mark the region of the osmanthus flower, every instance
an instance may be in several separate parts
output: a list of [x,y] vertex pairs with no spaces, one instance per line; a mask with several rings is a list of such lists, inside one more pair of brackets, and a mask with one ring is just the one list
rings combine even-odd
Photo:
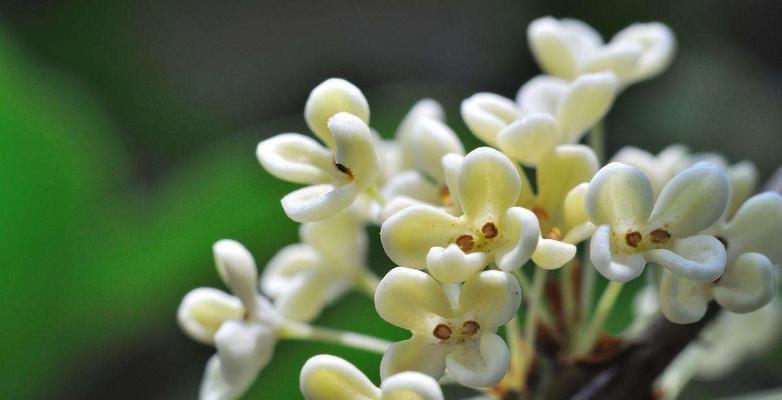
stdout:
[[232,240],[220,240],[213,247],[218,273],[234,295],[210,288],[197,288],[188,293],[183,299],[178,310],[178,321],[184,332],[197,341],[216,346],[217,354],[211,357],[207,364],[199,397],[205,400],[236,399],[245,392],[262,368],[270,361],[278,336],[279,321],[285,317],[266,299],[256,292],[257,271],[253,257],[245,247]]
[[396,374],[385,378],[379,387],[375,386],[370,379],[352,364],[341,358],[330,355],[318,355],[309,359],[304,365],[300,374],[300,387],[302,394],[306,400],[441,400],[445,398],[438,383],[430,376],[417,372],[409,371]]
[[690,323],[700,320],[706,312],[708,302],[713,299],[725,309],[737,313],[744,313],[756,310],[769,302],[776,295],[777,285],[774,268],[782,263],[782,246],[778,234],[782,229],[782,196],[773,192],[765,192],[752,197],[743,204],[729,221],[721,221],[709,230],[727,248],[727,262],[724,274],[716,281],[704,283],[696,282],[670,274],[664,274],[660,286],[660,303],[663,314],[670,320],[677,323]]
[[492,262],[505,271],[521,267],[536,249],[540,233],[538,221],[531,211],[515,206],[521,189],[520,175],[511,161],[499,151],[485,146],[472,151],[460,163],[454,184],[449,186],[451,196],[458,199],[463,215],[455,216],[440,208],[424,205],[415,205],[397,212],[382,224],[380,233],[382,245],[390,259],[397,264],[421,269],[426,268],[438,281],[450,283],[463,282]]
[[309,96],[305,108],[305,118],[309,127],[326,146],[306,136],[295,133],[284,133],[263,141],[258,145],[256,154],[262,166],[270,173],[278,178],[292,182],[311,185],[284,196],[281,201],[284,210],[291,219],[298,222],[312,222],[325,219],[349,207],[359,195],[372,185],[380,172],[380,163],[375,144],[374,136],[367,125],[369,114],[367,102],[360,90],[348,82],[341,79],[329,79],[316,87]]
[[381,377],[385,380],[402,371],[419,371],[439,380],[447,369],[456,382],[469,387],[485,387],[497,384],[504,376],[509,366],[509,350],[503,339],[496,334],[498,327],[508,322],[515,314],[520,306],[521,290],[514,276],[506,272],[495,270],[483,271],[471,277],[461,287],[450,285],[443,286],[425,272],[403,267],[397,267],[389,272],[381,281],[375,296],[375,307],[380,316],[390,323],[413,332],[411,338],[391,345],[384,354],[380,368]]
[[605,71],[612,71],[624,86],[658,75],[668,67],[675,51],[676,43],[675,38],[670,28],[660,22],[638,23],[629,26],[616,34],[608,43],[604,43],[600,34],[584,22],[573,19],[556,19],[552,17],[542,17],[534,21],[528,26],[527,35],[531,50],[541,69],[546,73],[568,79],[574,79],[584,74]]
[[322,221],[302,224],[299,230],[301,242],[284,247],[271,259],[264,270],[261,280],[261,290],[275,302],[276,308],[290,319],[301,321],[310,321],[318,316],[324,307],[338,298],[357,284],[366,270],[366,257],[368,238],[363,226],[351,208]]
[[657,263],[679,276],[700,282],[710,282],[720,277],[724,271],[726,260],[726,251],[721,242],[713,236],[700,233],[715,223],[723,213],[728,201],[729,187],[726,175],[717,165],[706,163],[699,163],[678,174],[664,186],[656,202],[650,180],[638,168],[613,162],[599,170],[589,184],[586,196],[586,213],[590,221],[598,227],[591,240],[590,257],[597,270],[606,277],[615,281],[626,282],[640,275],[647,263]]
[[515,102],[492,93],[479,93],[463,101],[461,108],[462,117],[467,125],[476,136],[488,144],[498,148],[510,157],[527,165],[534,166],[558,145],[577,143],[585,133],[603,118],[610,108],[617,93],[618,81],[611,72],[582,75],[571,82],[552,76],[539,76],[526,83],[519,91]]

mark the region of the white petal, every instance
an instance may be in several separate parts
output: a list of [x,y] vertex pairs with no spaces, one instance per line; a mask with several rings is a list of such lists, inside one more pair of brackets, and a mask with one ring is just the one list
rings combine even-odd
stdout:
[[382,394],[380,400],[442,400],[444,399],[441,387],[432,377],[418,372],[407,371],[393,375],[384,380],[381,385]]
[[595,153],[588,147],[581,145],[563,145],[558,147],[541,161],[537,168],[538,204],[549,210],[558,210],[564,207],[565,199],[569,192],[578,185],[589,181],[598,170],[599,164]]
[[395,133],[395,141],[399,143],[401,147],[401,167],[404,169],[410,169],[415,167],[412,149],[412,143],[411,139],[414,135],[418,124],[422,119],[433,119],[441,121],[445,121],[445,113],[441,105],[436,101],[432,99],[422,99],[416,103],[404,117]]
[[270,173],[276,177],[290,182],[306,184],[325,182],[331,180],[331,175],[326,168],[331,168],[331,155],[330,151],[311,138],[295,133],[284,133],[265,140],[259,143],[256,150],[256,156],[263,167]]
[[685,146],[679,145],[672,145],[665,148],[656,156],[644,150],[629,146],[622,148],[612,159],[612,161],[619,162],[637,167],[650,179],[655,193],[658,194],[664,186],[677,173],[687,167],[690,163],[688,150]]
[[383,207],[380,213],[379,220],[379,224],[381,224],[397,213],[408,208],[415,206],[432,206],[429,203],[406,196],[398,196],[391,198]]
[[732,264],[727,267],[725,272],[715,286],[713,294],[715,299],[723,308],[736,313],[744,313],[756,310],[770,302],[776,293],[777,285],[773,266],[767,257],[758,253],[744,253]]
[[727,208],[724,215],[726,220],[734,216],[736,212],[743,202],[749,198],[756,191],[758,180],[758,173],[757,169],[751,161],[742,161],[729,168],[727,172],[730,185],[730,194]]
[[648,178],[637,168],[619,163],[610,163],[598,171],[590,182],[586,196],[586,212],[591,222],[597,225],[607,224],[616,225],[625,225],[645,222],[648,218],[652,209],[653,195],[652,188]]
[[427,332],[423,334],[415,334],[409,339],[392,344],[385,352],[381,361],[380,368],[380,375],[383,380],[401,372],[408,371],[416,371],[427,375],[438,380],[443,376],[446,367],[445,362],[445,358],[451,350],[451,346],[439,342],[434,339],[431,332]]
[[674,241],[670,249],[656,249],[645,252],[644,257],[650,262],[654,262],[663,266],[682,277],[699,282],[710,282],[719,278],[725,270],[726,258],[725,249],[721,242],[711,235],[697,235]]
[[454,212],[461,211],[461,206],[459,202],[459,196],[458,177],[461,166],[464,160],[464,156],[452,153],[443,156],[441,160],[444,172],[445,182],[449,192],[450,198]]
[[612,72],[618,79],[621,82],[628,80],[636,73],[640,56],[642,52],[642,47],[634,43],[625,42],[623,43],[613,43],[603,47],[591,55],[585,62],[583,66],[583,72],[589,73],[600,72]]
[[492,93],[478,93],[464,100],[461,105],[461,114],[464,121],[473,134],[481,140],[490,145],[496,145],[499,132],[519,117],[519,113],[514,102],[508,99]]
[[674,237],[686,237],[702,231],[714,224],[724,212],[728,201],[729,189],[728,181],[724,172],[717,165],[706,163],[698,163],[675,176],[662,190],[649,219],[649,223],[653,228],[658,227],[664,228]]
[[233,386],[226,381],[223,375],[222,366],[218,355],[213,355],[207,363],[200,388],[199,397],[200,400],[232,400],[240,398],[243,393],[247,390],[247,387],[241,387]]
[[499,228],[501,233],[505,236],[506,242],[503,246],[495,250],[495,262],[499,268],[505,271],[511,271],[524,265],[530,258],[537,247],[540,236],[540,231],[539,222],[534,214],[529,210],[519,207],[512,207],[507,210]]
[[536,265],[545,269],[556,269],[561,267],[574,258],[577,250],[575,245],[552,239],[545,239],[541,238],[538,243],[537,247],[531,258]]
[[432,247],[428,253],[426,259],[427,269],[434,278],[443,283],[461,283],[468,279],[486,266],[489,262],[487,254],[482,252],[464,253],[456,244],[451,244],[445,248],[439,247]]
[[470,152],[465,158],[458,177],[460,204],[466,217],[471,220],[488,217],[488,221],[495,221],[505,214],[506,210],[515,204],[519,196],[521,184],[519,174],[515,166],[504,154],[492,148],[486,147],[481,147]]
[[369,128],[363,120],[349,113],[337,113],[328,120],[328,127],[332,133],[335,143],[335,162],[347,168],[351,174],[348,178],[361,188],[371,185],[380,173],[380,162],[375,146],[373,136]]
[[359,118],[367,124],[369,120],[369,107],[366,99],[361,91],[357,87],[345,80],[336,78],[330,78],[313,89],[305,105],[305,117],[308,127],[329,147],[334,149],[334,141],[332,134],[327,125],[329,118],[340,112],[347,112]]
[[668,271],[664,271],[662,280],[660,286],[660,295],[659,299],[661,311],[666,318],[675,323],[682,324],[697,322],[705,315],[709,298],[702,284],[680,277],[675,274]]
[[534,113],[525,116],[501,130],[497,137],[497,142],[500,149],[509,156],[527,165],[534,166],[555,148],[562,140],[559,133],[557,124],[553,117],[546,114]]
[[610,239],[611,241],[611,229],[609,225],[603,225],[598,227],[591,240],[590,245],[590,259],[597,270],[604,276],[609,279],[621,282],[627,282],[639,276],[643,271],[646,264],[644,257],[638,254],[632,254],[612,253]]
[[429,206],[414,206],[398,212],[392,216],[382,224],[380,234],[382,245],[388,257],[398,265],[406,265],[421,269],[426,266],[426,257],[431,247],[443,247],[455,241],[465,230],[462,219],[455,217],[440,209]]
[[452,313],[450,304],[441,286],[429,275],[421,271],[403,267],[398,267],[391,270],[379,283],[375,296],[375,307],[379,315],[388,322],[397,326],[408,329],[416,333],[431,334],[432,322],[442,318],[448,318]]
[[618,81],[612,73],[608,72],[583,75],[569,85],[567,93],[559,105],[557,112],[557,118],[562,138],[567,143],[574,143],[580,140],[584,132],[600,121],[608,111],[613,103],[617,91]]
[[381,392],[356,366],[341,358],[324,354],[311,357],[303,366],[300,375],[300,389],[305,400],[370,399],[380,399]]
[[611,43],[631,43],[640,46],[642,50],[635,72],[631,78],[631,81],[643,80],[659,74],[669,66],[674,55],[676,44],[675,36],[669,27],[661,23],[655,22],[649,23],[637,23],[629,26],[618,33],[612,38]]
[[331,271],[322,269],[301,272],[291,279],[286,288],[280,293],[275,302],[275,308],[280,315],[290,320],[308,322],[317,318],[325,306],[329,304],[352,287],[352,280],[336,275]]
[[739,209],[734,217],[724,228],[721,234],[728,243],[728,251],[731,259],[735,259],[739,254],[746,252],[755,252],[763,254],[770,259],[772,264],[777,265],[782,264],[782,245],[779,238],[782,231],[782,196],[774,192],[765,192],[749,198]]
[[512,274],[506,272],[494,270],[487,270],[475,275],[464,283],[459,296],[459,309],[463,319],[467,320],[471,319],[479,322],[482,334],[489,332],[495,332],[498,327],[508,322],[518,311],[521,301],[521,290],[518,282]]
[[482,334],[480,340],[479,350],[464,346],[460,346],[446,358],[446,365],[450,375],[460,384],[470,387],[487,387],[497,385],[508,371],[510,360],[510,355],[507,345],[502,338],[495,334]]
[[325,184],[304,187],[288,194],[281,199],[281,203],[286,215],[294,221],[302,223],[319,221],[330,217],[348,208],[356,198],[361,189],[352,184],[349,184],[335,189],[333,185]]
[[297,275],[318,268],[324,261],[315,249],[308,245],[304,244],[294,244],[285,247],[278,251],[267,264],[262,273],[260,285],[263,292],[270,298],[275,299],[285,292]]
[[547,75],[540,75],[533,78],[523,85],[518,92],[516,97],[516,101],[521,110],[524,115],[535,113],[548,115],[553,117],[556,116],[557,110],[560,103],[567,94],[568,86],[568,82],[563,79]]
[[318,252],[333,275],[350,278],[366,265],[368,246],[368,237],[363,225],[351,212],[341,212],[334,216],[321,221],[302,224],[299,231],[302,242],[311,245]]
[[213,252],[216,265],[218,272],[226,284],[232,291],[242,302],[249,313],[254,313],[255,301],[257,294],[256,286],[258,281],[258,274],[256,265],[251,253],[241,244],[236,241],[228,239],[224,239],[217,242],[213,245]]
[[575,78],[580,72],[580,61],[602,43],[600,36],[592,28],[580,21],[565,19],[558,21],[550,17],[544,17],[534,21],[528,26],[527,35],[530,48],[541,69],[550,74],[569,79]]
[[404,196],[422,201],[433,205],[440,203],[440,189],[422,176],[418,171],[412,170],[407,170],[394,175],[385,185],[382,190],[382,194],[388,202],[399,196]]
[[456,133],[443,122],[435,119],[425,118],[420,121],[417,126],[418,128],[416,134],[411,138],[412,152],[414,156],[416,168],[430,177],[439,183],[445,183],[445,178],[441,160],[444,155],[451,153],[462,155],[466,154],[464,148]]
[[221,364],[223,376],[226,382],[232,386],[246,389],[252,383],[259,372],[271,359],[276,341],[276,337],[270,328],[254,322],[236,321],[232,320],[225,322],[215,336],[215,344]]
[[[594,230],[594,225],[588,222],[585,206],[588,187],[588,183],[583,183],[576,186],[568,192],[565,198],[563,206],[565,226],[567,232],[563,241],[567,243],[576,244],[590,237]],[[587,236],[580,235],[576,235],[574,231],[576,227],[581,226],[586,223],[592,226],[589,228],[580,230]]]
[[215,334],[226,320],[241,319],[245,311],[241,301],[237,298],[219,290],[211,288],[198,288],[190,291],[183,299],[177,311],[177,316],[180,327],[190,337],[199,342],[206,344],[213,344]]

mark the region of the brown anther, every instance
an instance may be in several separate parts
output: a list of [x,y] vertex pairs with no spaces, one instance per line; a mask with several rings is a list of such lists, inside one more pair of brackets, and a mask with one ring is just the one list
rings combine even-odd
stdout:
[[716,236],[716,239],[721,242],[725,249],[727,250],[728,246],[728,244],[727,240],[722,237],[718,236]]
[[474,240],[472,236],[467,234],[463,234],[456,239],[455,243],[464,253],[468,252],[472,250],[474,246]]
[[661,229],[656,229],[650,232],[650,238],[651,242],[656,243],[664,243],[668,241],[671,237],[670,233],[668,231]]
[[628,231],[625,236],[625,239],[628,246],[635,248],[637,248],[643,237],[642,236],[640,232],[636,231]]
[[548,230],[544,236],[545,239],[550,239],[559,241],[562,237],[562,233],[557,227],[553,227]]
[[442,324],[437,324],[433,330],[433,336],[441,340],[446,340],[450,339],[452,334],[452,330],[448,325]]
[[345,174],[352,180],[354,176],[350,168],[347,167],[342,164],[334,162],[337,169],[341,172]]
[[447,207],[451,207],[453,204],[452,198],[449,190],[447,186],[444,186],[440,189],[439,196],[442,204]]
[[480,325],[479,323],[475,321],[469,320],[470,321],[465,321],[462,326],[461,333],[462,336],[472,336],[476,334],[480,329]]
[[549,215],[547,211],[544,208],[535,206],[531,208],[531,211],[535,214],[539,221],[544,221],[549,219]]
[[498,234],[498,229],[495,224],[491,222],[486,222],[481,229],[483,236],[487,239],[491,239],[497,236]]

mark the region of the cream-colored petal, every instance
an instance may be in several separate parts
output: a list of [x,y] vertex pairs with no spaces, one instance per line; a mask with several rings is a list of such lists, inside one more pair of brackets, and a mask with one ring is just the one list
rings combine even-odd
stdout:
[[567,243],[575,245],[580,243],[591,237],[594,233],[597,228],[595,225],[588,221],[581,224],[571,227],[564,236],[561,241]]
[[465,152],[463,145],[454,131],[441,121],[430,118],[425,118],[420,121],[417,126],[417,133],[411,137],[412,148],[416,169],[417,169],[439,183],[445,183],[445,175],[442,165],[442,157],[447,154],[452,153],[464,156]]
[[497,136],[501,130],[514,121],[520,116],[515,103],[508,99],[492,93],[478,93],[464,100],[461,105],[461,114],[465,123],[473,134],[481,140],[490,145],[496,145],[497,141]]
[[341,358],[329,355],[322,354],[310,358],[304,365],[300,373],[300,389],[305,400],[377,400],[381,398],[381,391],[357,368],[352,364]]
[[559,105],[557,112],[557,118],[561,134],[565,143],[577,143],[582,137],[584,132],[600,121],[609,110],[617,93],[618,81],[612,72],[602,72],[593,74],[581,75],[569,85],[567,93]]
[[728,204],[723,219],[727,220],[733,217],[738,209],[756,190],[759,178],[757,169],[753,163],[749,161],[742,161],[730,167],[727,172],[730,186],[730,192]]
[[244,387],[233,386],[226,381],[223,372],[219,356],[215,354],[208,360],[200,388],[199,395],[199,400],[232,400],[240,398],[243,393],[248,389]]
[[464,158],[463,156],[453,153],[443,156],[441,160],[445,178],[445,182],[448,189],[453,211],[456,212],[461,212],[461,206],[459,202],[459,195],[458,178]]
[[721,242],[711,235],[697,235],[674,241],[669,249],[658,249],[650,250],[644,253],[646,260],[662,265],[682,277],[699,282],[711,282],[719,278],[725,270],[726,260],[726,254],[725,249]]
[[668,271],[664,271],[660,286],[659,302],[661,311],[666,318],[672,322],[679,324],[685,324],[697,322],[704,316],[707,309],[707,305],[710,298],[703,284],[681,277]]
[[559,21],[550,17],[543,17],[534,21],[528,26],[527,35],[530,49],[541,69],[547,73],[569,79],[575,78],[580,72],[580,64],[585,55],[589,54],[602,43],[602,39],[592,28],[580,21],[564,19]]
[[380,232],[381,243],[388,257],[398,265],[405,265],[421,269],[426,266],[426,257],[432,247],[442,247],[454,242],[465,230],[465,226],[461,218],[455,217],[440,209],[429,206],[414,206],[400,211],[389,218],[382,224]]
[[495,250],[495,262],[498,267],[505,271],[510,271],[522,267],[530,258],[538,245],[540,234],[540,228],[538,218],[530,211],[520,207],[512,207],[507,210],[500,226],[499,225],[500,233],[505,236],[506,241],[503,246]]
[[548,115],[553,117],[556,115],[559,104],[563,100],[567,93],[568,87],[568,82],[555,76],[545,75],[539,75],[526,82],[519,90],[516,97],[516,101],[523,115],[533,114],[532,113]]
[[728,266],[719,281],[715,284],[713,295],[716,301],[727,310],[738,313],[744,313],[754,311],[767,304],[772,300],[777,290],[777,284],[773,266],[767,256],[757,253],[744,253],[737,258],[735,262]]
[[470,152],[465,158],[458,177],[460,204],[466,218],[470,220],[487,219],[487,221],[495,221],[505,214],[506,210],[515,204],[519,196],[521,184],[519,174],[513,163],[502,153],[492,148],[486,147],[481,147]]
[[313,89],[305,105],[304,115],[308,126],[329,148],[335,148],[334,138],[327,125],[330,118],[340,112],[347,112],[359,118],[365,123],[369,123],[369,108],[368,103],[361,90],[346,80],[335,78],[330,78]]
[[782,196],[774,192],[765,192],[749,198],[739,209],[734,217],[719,233],[728,244],[729,259],[733,260],[740,254],[746,252],[755,252],[763,254],[770,259],[772,264],[777,265],[782,264],[782,244],[780,240],[780,232],[782,232]]
[[442,377],[446,369],[445,362],[446,356],[452,351],[452,347],[446,343],[440,343],[433,338],[431,331],[421,334],[415,334],[409,339],[392,344],[383,355],[380,366],[380,375],[383,380],[401,372],[412,371],[423,373],[437,380]]
[[247,388],[253,382],[260,371],[271,359],[276,341],[274,333],[269,327],[253,322],[231,320],[224,323],[215,335],[215,344],[221,364],[223,377],[227,383],[234,387]]
[[629,146],[622,148],[612,159],[612,161],[618,162],[634,166],[640,169],[651,181],[655,194],[659,194],[662,189],[675,174],[681,171],[691,163],[689,159],[689,151],[685,146],[676,144],[669,146],[662,150],[658,155],[654,155],[644,150],[635,147]]
[[638,254],[633,254],[613,253],[611,242],[611,229],[609,225],[603,225],[598,227],[591,239],[590,246],[590,259],[597,270],[599,272],[608,279],[621,282],[627,282],[641,275],[647,262],[644,257]]
[[480,325],[481,333],[495,332],[498,327],[508,322],[518,311],[521,301],[521,290],[515,277],[509,273],[495,270],[485,270],[467,280],[462,287],[459,298],[459,312],[464,320],[476,320]]
[[382,381],[381,388],[382,393],[380,400],[443,400],[444,398],[440,385],[430,376],[418,372],[408,371],[395,374]]
[[385,185],[381,191],[386,200],[389,201],[399,196],[404,196],[422,201],[433,205],[440,203],[440,188],[434,185],[416,170],[407,170],[394,175]]
[[287,290],[293,280],[301,273],[316,269],[324,263],[324,261],[318,252],[310,246],[305,244],[293,244],[285,247],[278,251],[267,264],[262,273],[260,284],[261,289],[269,298],[274,299],[278,298],[281,294]]
[[495,334],[490,333],[481,335],[479,346],[458,346],[446,359],[446,364],[449,374],[460,384],[470,387],[488,387],[496,385],[504,377],[508,370],[510,362],[510,353],[507,345],[502,338]]
[[613,43],[602,48],[591,55],[585,62],[583,66],[583,72],[588,73],[592,73],[610,71],[617,77],[620,82],[630,79],[635,74],[642,51],[642,49],[639,45],[632,43]]
[[258,271],[253,256],[243,245],[236,241],[228,239],[224,239],[217,242],[213,245],[213,251],[215,262],[218,272],[225,283],[231,290],[242,302],[249,313],[254,313],[255,301],[257,294]]
[[411,139],[414,135],[418,123],[423,119],[433,119],[441,121],[445,121],[445,113],[441,105],[436,101],[432,99],[422,99],[415,104],[405,116],[397,129],[394,137],[401,147],[400,164],[401,169],[411,169],[415,168],[415,163],[412,148],[413,144]]
[[346,177],[348,181],[353,183],[362,189],[372,184],[380,172],[380,165],[379,156],[375,147],[373,136],[369,128],[363,120],[351,114],[342,112],[334,115],[328,121],[328,127],[333,135],[336,149],[334,157],[335,162],[347,169]]
[[256,150],[256,156],[263,167],[271,174],[278,178],[291,182],[305,184],[328,182],[333,176],[327,171],[331,166],[331,152],[313,139],[296,133],[284,133],[265,140],[259,143]]
[[484,268],[489,263],[489,259],[486,253],[482,252],[464,253],[456,244],[451,244],[445,248],[441,247],[435,247],[431,248],[427,255],[426,261],[427,269],[432,276],[440,282],[445,283],[461,283],[468,279]]
[[348,208],[354,201],[361,190],[352,184],[346,185],[336,188],[332,185],[326,184],[305,187],[292,192],[283,197],[281,200],[282,207],[288,217],[297,222],[314,222],[326,219]]
[[[565,196],[563,207],[565,224],[566,236],[570,235],[570,231],[576,227],[588,222],[585,205],[586,201],[586,195],[588,188],[588,183],[581,183],[572,188]],[[587,237],[578,236],[573,238],[574,240],[562,240],[568,243],[576,244],[590,236],[591,232]]]
[[391,270],[380,282],[375,294],[375,307],[381,318],[394,325],[419,333],[429,334],[434,321],[450,317],[452,313],[451,306],[440,284],[429,275],[424,272],[404,267],[398,267]]
[[631,25],[619,32],[611,39],[611,43],[631,43],[639,46],[642,50],[633,76],[629,77],[629,83],[636,81],[650,78],[663,72],[671,63],[676,47],[676,40],[674,35],[670,28],[663,24],[658,22],[653,22],[649,23],[637,23]]
[[525,116],[509,125],[499,132],[497,142],[500,149],[510,157],[530,166],[536,165],[560,143],[561,139],[556,122],[552,116],[546,114],[534,113]]
[[378,223],[380,225],[397,213],[405,209],[415,206],[432,206],[429,203],[406,196],[397,196],[392,198],[385,204],[380,212]]
[[574,258],[577,250],[576,246],[562,241],[541,238],[538,243],[537,247],[531,257],[534,263],[539,267],[546,269],[556,269],[561,267]]
[[319,269],[301,272],[290,280],[287,287],[280,293],[275,302],[275,307],[280,315],[290,320],[307,322],[316,319],[325,307],[350,289],[353,281],[345,277],[341,277],[328,270]]
[[548,210],[558,210],[563,208],[567,194],[578,185],[589,181],[598,170],[599,164],[596,155],[589,147],[581,145],[562,145],[557,148],[540,162],[536,171],[537,176],[538,198],[539,205]]
[[211,288],[197,288],[190,291],[182,300],[177,311],[177,318],[181,329],[189,336],[199,342],[206,344],[213,344],[215,334],[220,328],[224,322],[228,320],[241,319],[245,311],[241,301],[237,298],[219,290]]
[[366,265],[368,246],[368,238],[362,222],[351,212],[346,211],[338,213],[334,216],[321,221],[302,224],[299,231],[302,242],[310,245],[316,249],[325,262],[325,266],[335,275],[339,275],[346,278],[351,278]]
[[645,222],[649,217],[654,199],[651,185],[648,178],[637,168],[627,165],[613,162],[600,169],[590,181],[586,196],[585,209],[590,221],[596,225],[610,224],[615,225],[625,225]]

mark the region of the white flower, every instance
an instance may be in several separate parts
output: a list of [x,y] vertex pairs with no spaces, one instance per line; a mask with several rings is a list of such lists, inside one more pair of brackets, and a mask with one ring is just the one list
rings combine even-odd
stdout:
[[720,222],[711,231],[727,248],[727,264],[724,274],[715,282],[699,283],[668,273],[664,274],[661,282],[660,293],[661,310],[668,319],[677,323],[690,323],[700,320],[706,312],[708,302],[713,298],[725,309],[738,313],[744,313],[756,310],[769,302],[775,295],[777,288],[774,267],[782,264],[782,244],[779,239],[779,233],[782,229],[782,196],[773,192],[766,192],[754,196],[745,202],[729,222]]
[[497,384],[505,374],[509,365],[509,351],[505,342],[496,334],[496,330],[512,318],[520,307],[521,291],[515,278],[508,273],[496,270],[484,271],[467,280],[457,293],[452,293],[453,304],[449,299],[445,289],[428,274],[409,268],[397,267],[389,272],[382,280],[376,292],[375,301],[376,310],[382,318],[391,323],[412,332],[412,338],[394,344],[386,350],[381,363],[381,375],[384,379],[402,371],[418,371],[439,379],[447,368],[450,375],[460,384],[471,387],[485,387]]
[[567,79],[574,79],[586,73],[610,71],[616,75],[624,86],[658,75],[668,67],[675,51],[676,43],[672,31],[665,25],[657,22],[633,24],[616,34],[606,45],[598,32],[583,22],[575,19],[557,19],[550,17],[543,17],[534,21],[528,26],[527,35],[531,50],[539,65],[544,72]]
[[368,239],[363,226],[349,209],[322,221],[302,224],[299,231],[301,243],[290,245],[283,248],[271,259],[264,270],[261,281],[261,288],[265,294],[274,299],[276,308],[290,319],[298,321],[310,321],[318,316],[324,307],[355,286],[362,273],[366,268],[366,255]]
[[329,355],[318,355],[309,359],[304,365],[300,374],[300,388],[305,400],[440,400],[444,398],[439,384],[430,376],[417,372],[403,372],[387,377],[378,389],[357,367],[342,358]]
[[539,162],[558,145],[575,143],[579,142],[587,130],[591,128],[603,118],[610,108],[615,98],[618,82],[611,72],[605,72],[580,76],[571,82],[552,76],[539,76],[531,80],[520,89],[515,104],[509,100],[490,93],[479,93],[463,101],[461,109],[463,118],[473,133],[486,143],[497,147],[510,157],[527,165],[534,166]]
[[590,257],[597,270],[609,279],[626,282],[640,275],[648,262],[659,264],[682,277],[701,282],[708,282],[719,278],[725,269],[726,255],[724,246],[711,235],[699,234],[717,221],[725,210],[729,193],[727,178],[719,167],[708,163],[696,164],[674,177],[663,189],[655,202],[650,181],[638,168],[619,163],[611,163],[599,171],[589,184],[586,196],[586,212],[590,221],[598,227],[592,238],[590,246]]
[[278,339],[278,325],[281,317],[271,304],[256,292],[257,271],[253,257],[241,244],[232,240],[221,240],[214,244],[213,249],[218,272],[235,297],[218,290],[209,288],[196,288],[185,296],[178,309],[178,321],[184,332],[199,342],[215,345],[217,352],[207,363],[199,397],[205,400],[225,400],[238,398],[246,391],[260,371],[271,359],[274,347]]
[[470,152],[461,163],[454,185],[448,185],[461,207],[464,215],[457,217],[437,207],[419,205],[410,207],[396,213],[383,223],[380,234],[382,243],[387,255],[397,264],[421,269],[425,267],[441,282],[462,282],[493,261],[500,269],[509,270],[520,267],[529,259],[536,247],[540,233],[537,219],[531,211],[514,206],[519,196],[521,184],[519,173],[511,161],[501,153],[491,148],[483,147]]
[[291,182],[311,185],[288,194],[281,201],[286,214],[296,222],[312,222],[325,219],[349,207],[362,192],[374,183],[380,172],[380,161],[375,147],[373,134],[367,125],[369,110],[365,99],[359,89],[346,81],[339,79],[328,79],[313,90],[305,106],[305,117],[310,128],[328,147],[323,146],[311,138],[295,133],[281,134],[259,143],[256,154],[263,167],[274,176]]
[[625,147],[615,154],[611,161],[617,162],[633,166],[639,168],[650,180],[653,190],[656,196],[660,192],[667,182],[671,180],[675,175],[691,165],[688,149],[682,145],[672,145],[667,147],[656,155],[654,155],[642,149],[636,147],[630,146]]

